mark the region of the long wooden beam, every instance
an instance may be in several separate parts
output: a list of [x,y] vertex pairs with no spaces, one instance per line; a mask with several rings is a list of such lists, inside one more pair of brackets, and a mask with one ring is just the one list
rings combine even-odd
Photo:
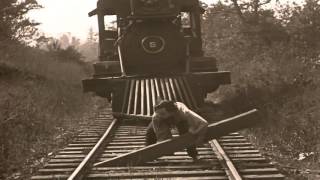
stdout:
[[[143,148],[120,156],[113,158],[109,160],[94,164],[95,167],[104,166],[131,166],[138,165],[142,163],[150,161],[160,157],[166,154],[171,154],[175,152],[183,149],[192,145],[194,141],[195,143],[196,137],[188,132],[187,134],[171,139],[149,146]],[[242,129],[251,127],[257,123],[258,115],[258,110],[253,110],[219,122],[209,125],[207,133],[207,140],[215,139],[228,134],[234,132],[238,131]]]

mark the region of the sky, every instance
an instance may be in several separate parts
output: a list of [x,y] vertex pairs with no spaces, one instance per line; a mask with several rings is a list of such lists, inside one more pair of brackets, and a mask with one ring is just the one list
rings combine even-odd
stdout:
[[[48,36],[58,37],[65,33],[70,33],[75,36],[81,39],[82,41],[86,39],[89,29],[92,27],[95,32],[98,28],[96,16],[88,17],[88,13],[92,10],[96,8],[96,4],[97,0],[38,0],[38,3],[44,7],[39,10],[35,10],[30,13],[30,18],[42,24],[39,27],[40,31],[45,33]],[[211,3],[217,0],[203,0],[204,2]]]
[[90,18],[88,15],[89,12],[96,8],[96,0],[38,0],[38,3],[44,7],[39,10],[35,10],[30,13],[30,17],[36,21],[42,23],[39,27],[40,31],[44,32],[46,35],[50,36],[59,37],[62,33],[66,33],[70,32],[74,36],[78,37],[82,39],[85,39],[87,35],[90,28],[91,27],[97,30],[97,23],[96,16]]
[[[39,4],[40,4],[45,8],[31,12],[30,17],[36,21],[42,23],[39,27],[40,31],[45,33],[48,36],[58,37],[65,33],[70,33],[75,36],[81,39],[82,41],[86,39],[89,29],[92,27],[94,31],[97,31],[97,20],[96,16],[89,18],[87,13],[96,8],[96,4],[97,0],[38,0]],[[218,0],[201,0],[209,4],[216,2]]]

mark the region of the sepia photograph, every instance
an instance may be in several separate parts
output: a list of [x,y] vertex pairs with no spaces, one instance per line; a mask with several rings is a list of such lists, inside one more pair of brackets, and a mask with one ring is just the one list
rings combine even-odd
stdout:
[[320,0],[0,0],[0,180],[203,180],[320,180]]

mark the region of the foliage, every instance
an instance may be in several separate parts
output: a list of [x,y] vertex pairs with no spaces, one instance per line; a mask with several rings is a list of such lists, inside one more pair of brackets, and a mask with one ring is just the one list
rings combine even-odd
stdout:
[[43,48],[45,49],[50,53],[52,57],[57,57],[54,59],[66,62],[71,61],[69,62],[74,62],[84,66],[88,66],[90,64],[86,64],[84,61],[84,57],[77,48],[77,47],[72,45],[68,45],[69,43],[62,42],[65,36],[62,36],[61,40],[59,42],[59,40],[54,38],[50,38],[49,41],[44,44],[45,47]]
[[29,179],[26,177],[21,177],[21,172],[25,171],[25,175],[33,172],[29,170],[35,169],[44,162],[43,159],[49,153],[65,144],[67,140],[69,140],[79,127],[80,123],[88,120],[88,113],[92,113],[101,103],[96,99],[87,94],[83,94],[81,87],[81,80],[90,74],[81,65],[73,61],[67,61],[63,60],[49,52],[34,48],[24,46],[20,44],[8,44],[6,49],[0,49],[0,90],[0,163],[0,179],[7,178],[11,173],[20,174],[14,179]]
[[[81,80],[91,74],[91,70],[88,64],[83,61],[83,57],[77,48],[80,44],[79,39],[73,37],[69,34],[65,35],[58,40],[42,36],[40,39],[36,39],[38,35],[36,26],[39,25],[26,17],[27,13],[34,9],[40,8],[36,0],[1,0],[0,5],[0,107],[0,179],[28,179],[28,175],[39,166],[44,163],[44,158],[56,148],[61,148],[76,131],[83,122],[88,119],[88,114],[93,112],[102,104],[98,99],[94,98],[87,94],[83,94],[81,87]],[[26,45],[30,39],[33,43],[37,42],[36,47],[31,47]]]
[[36,0],[1,0],[0,5],[0,42],[11,40],[27,40],[33,38],[37,31],[36,26],[40,24],[33,21],[26,17],[26,14],[32,10],[41,8],[41,7]]
[[[250,131],[258,139],[260,144],[268,149],[271,146],[277,148],[281,155],[279,157],[287,156],[291,159],[295,159],[302,152],[319,152],[320,142],[318,138],[320,130],[319,115],[320,102],[318,96],[320,89],[319,84],[320,80],[319,71],[320,50],[319,40],[320,4],[318,0],[309,0],[303,5],[293,4],[282,8],[276,12],[270,8],[263,7],[264,2],[256,0],[248,1],[232,0],[232,4],[220,2],[208,8],[204,18],[203,27],[206,51],[208,55],[217,57],[222,70],[231,70],[233,82],[232,87],[224,87],[220,89],[217,95],[210,95],[210,98],[218,97],[222,101],[227,104],[228,109],[234,114],[245,111],[251,108],[260,108],[264,118],[260,128]],[[320,155],[316,153],[314,162],[318,161]],[[259,2],[259,7],[254,5]]]
[[285,24],[287,32],[288,32],[291,38],[292,43],[297,47],[303,50],[303,55],[309,59],[313,60],[319,58],[320,50],[319,52],[320,42],[320,37],[317,35],[320,34],[320,0],[307,0],[305,6],[301,7],[297,5],[292,8],[288,7],[282,11],[286,12],[290,12],[288,16],[282,17]]
[[94,33],[92,28],[90,28],[88,34],[87,41],[79,46],[79,50],[84,57],[86,62],[88,62],[97,61],[98,57],[97,56],[99,52],[98,45],[99,47],[98,40],[98,34]]

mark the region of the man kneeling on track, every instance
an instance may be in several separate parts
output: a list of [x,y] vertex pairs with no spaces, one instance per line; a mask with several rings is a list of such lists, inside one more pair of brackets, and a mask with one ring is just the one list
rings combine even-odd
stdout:
[[154,107],[154,113],[152,118],[152,122],[148,126],[146,137],[146,146],[172,138],[171,129],[172,128],[176,127],[180,136],[189,132],[197,136],[196,142],[191,146],[187,148],[187,152],[189,156],[193,158],[194,161],[198,160],[198,153],[196,149],[196,145],[200,145],[203,143],[208,125],[208,122],[200,116],[191,110],[184,104],[180,102],[176,102],[164,100],[162,100],[159,104]]

